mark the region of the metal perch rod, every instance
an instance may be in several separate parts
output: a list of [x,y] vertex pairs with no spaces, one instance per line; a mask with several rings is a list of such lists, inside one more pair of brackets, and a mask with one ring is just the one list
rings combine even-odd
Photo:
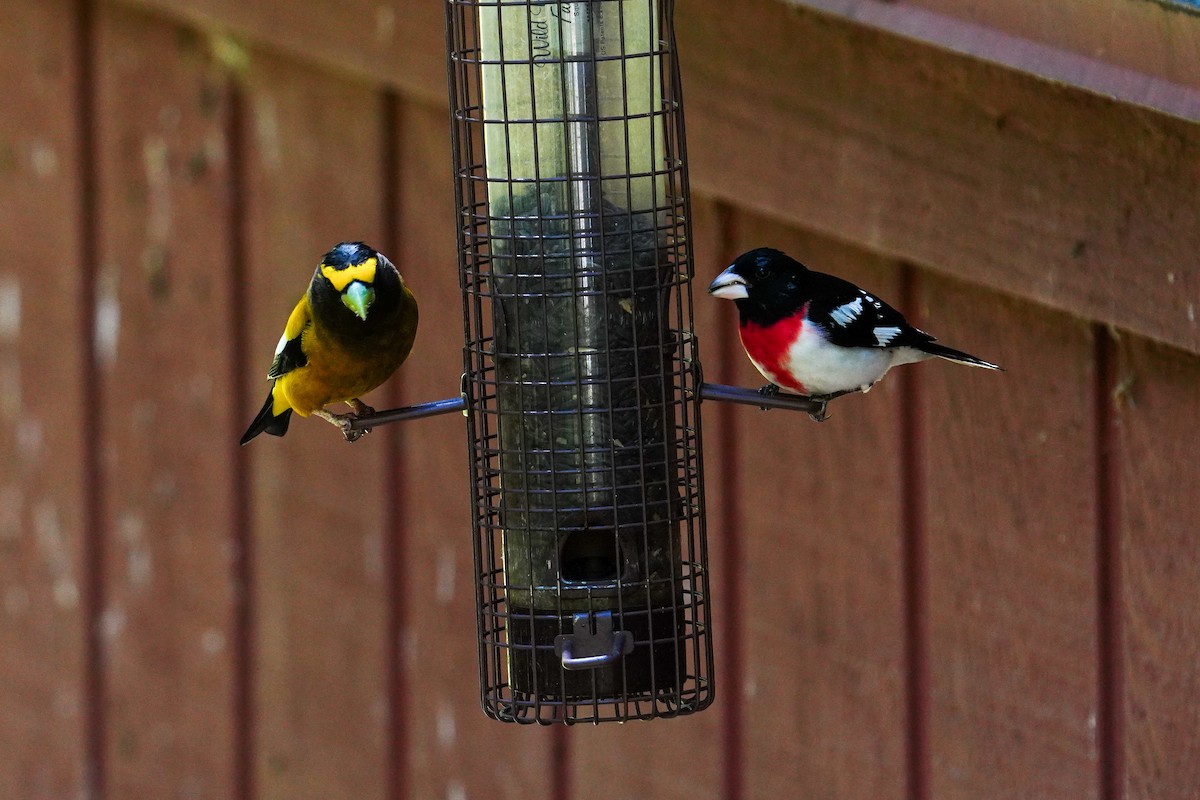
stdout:
[[[808,413],[820,411],[820,404],[806,397],[786,394],[764,395],[757,390],[721,384],[703,383],[700,387],[701,399],[756,406],[765,409],[775,408]],[[456,397],[376,412],[372,414],[360,416],[350,422],[351,430],[365,430],[382,425],[440,415],[465,410],[467,405],[462,397]]]
[[351,421],[350,426],[351,430],[367,430],[376,426],[398,422],[424,418],[464,410],[466,405],[462,396],[380,411],[371,414],[359,416]]
[[819,413],[823,408],[822,403],[803,396],[786,394],[766,395],[757,390],[721,384],[702,383],[700,387],[701,400],[711,400],[756,406],[765,410],[775,408],[808,413]]

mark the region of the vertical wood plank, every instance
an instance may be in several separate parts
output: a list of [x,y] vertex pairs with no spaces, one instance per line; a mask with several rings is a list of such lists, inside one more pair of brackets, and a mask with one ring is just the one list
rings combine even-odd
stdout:
[[1200,463],[1196,458],[1200,436],[1200,358],[1138,339],[1123,342],[1123,362],[1111,401],[1118,405],[1116,450],[1119,493],[1116,512],[1119,528],[1119,619],[1124,697],[1120,710],[1126,782],[1117,788],[1129,797],[1180,800],[1195,797],[1200,783],[1200,742],[1196,735],[1200,722],[1200,602],[1196,589],[1200,579],[1196,525],[1200,517]]
[[[403,425],[390,425],[377,432],[384,440],[386,451],[383,468],[389,481],[389,490],[386,496],[383,551],[386,633],[384,659],[387,717],[385,796],[388,800],[404,800],[409,797],[408,746],[411,721],[407,712],[407,696],[412,679],[402,654],[403,636],[409,613],[407,589],[408,563],[408,529],[406,518],[410,496],[410,479],[402,447]],[[379,245],[403,271],[399,224],[403,177],[400,170],[400,136],[403,101],[394,91],[382,90],[381,96],[380,132],[383,151],[380,171],[383,191],[380,217],[383,227]],[[385,394],[387,407],[399,407],[405,403],[404,374],[409,370],[403,369],[390,381]]]
[[81,324],[89,298],[84,297],[79,250],[82,208],[76,93],[80,66],[75,48],[78,34],[72,3],[23,0],[7,4],[0,18],[0,41],[24,44],[0,49],[0,75],[4,76],[6,110],[0,120],[0,284],[0,536],[0,710],[0,796],[17,800],[78,796],[84,791],[86,747],[84,740],[84,637],[86,621],[81,554],[86,527],[84,411],[90,391],[81,378],[87,338]]
[[[406,605],[409,611],[403,635],[409,694],[401,708],[409,716],[408,741],[409,797],[515,799],[550,796],[550,729],[502,724],[488,719],[480,710],[469,484],[464,419],[458,414],[402,424],[399,430],[409,503],[404,512],[408,561]],[[401,108],[399,263],[422,308],[421,328],[403,379],[407,403],[457,396],[462,368],[462,304],[458,281],[455,236],[456,219],[449,161],[448,123],[443,109],[408,103]]]
[[[799,413],[738,408],[741,529],[720,534],[741,537],[744,556],[740,621],[744,643],[744,684],[727,689],[722,702],[744,703],[744,784],[746,797],[871,798],[900,797],[904,790],[905,716],[901,491],[905,490],[901,459],[898,384],[886,381],[867,395],[848,396],[830,404],[830,419],[818,425]],[[838,274],[888,298],[899,295],[895,268],[882,260],[822,238],[739,213],[734,225],[738,252],[764,245],[779,247],[816,270]],[[738,346],[740,384],[755,388],[765,383]],[[723,336],[738,337],[733,320]]]
[[[385,661],[386,621],[383,555],[386,437],[370,435],[351,445],[326,421],[296,416],[285,438],[261,437],[250,443],[254,537],[256,660],[257,787],[261,797],[371,800],[384,797],[387,730]],[[380,244],[382,150],[379,96],[368,87],[261,53],[254,53],[246,80],[248,236],[247,280],[251,370],[242,399],[247,424],[266,396],[265,372],[287,316],[304,291],[321,256],[338,241],[357,240]],[[385,395],[379,390],[365,401]]]
[[101,219],[96,342],[103,394],[105,606],[100,622],[106,657],[107,793],[113,797],[166,797],[225,798],[230,795],[232,754],[231,588],[229,562],[233,515],[230,466],[233,449],[230,404],[238,402],[224,384],[234,346],[224,326],[230,294],[238,288],[227,284],[227,183],[223,84],[193,40],[182,37],[176,25],[105,4],[97,16]]
[[[721,468],[718,475],[706,474],[706,494],[710,485],[720,486],[719,499],[711,509],[712,530],[710,552],[714,561],[714,593],[713,615],[717,635],[715,667],[723,677],[715,681],[717,701],[725,694],[732,700],[719,706],[720,788],[718,794],[725,800],[740,800],[744,795],[743,753],[744,707],[737,699],[743,682],[744,630],[734,622],[739,619],[742,600],[743,555],[741,538],[730,533],[741,530],[743,505],[740,496],[740,467],[737,448],[741,417],[736,405],[712,403],[707,416],[716,419],[715,442]],[[714,303],[705,290],[701,295],[707,301],[708,317],[701,319],[701,331],[707,326],[708,352],[716,355],[715,370],[708,373],[710,380],[727,385],[738,385],[743,366],[740,342],[728,334],[736,327],[737,309],[731,303]],[[736,254],[735,213],[731,206],[710,199],[712,210],[711,221],[718,241],[714,258],[706,265],[697,264],[697,287],[706,289],[712,275],[719,274]]]
[[950,345],[1003,365],[1008,372],[996,373],[938,361],[900,368],[919,373],[924,463],[929,620],[930,736],[933,796],[951,798],[1097,797],[1098,787],[1095,736],[1097,706],[1096,513],[1092,343],[1086,324],[958,284],[921,275],[920,308],[906,309],[915,323]]
[[[613,797],[651,797],[666,800],[700,800],[719,797],[721,760],[720,711],[715,705],[696,715],[672,720],[636,722],[625,725],[572,726],[569,731],[570,785],[568,796],[576,800],[606,800]],[[711,346],[717,327],[720,305],[709,298],[705,288],[722,256],[721,230],[714,203],[693,197],[692,216],[693,253],[696,275],[693,286],[694,328],[700,340],[700,353],[706,374],[714,380],[721,370],[720,348]],[[726,498],[718,475],[729,454],[723,450],[722,418],[714,404],[705,404],[702,410],[706,484],[706,510],[710,557],[710,595],[719,602],[725,588],[724,573],[716,563],[714,540],[724,534],[718,525]],[[712,641],[719,650],[724,643],[723,620],[716,618]],[[717,703],[727,701],[722,695],[724,675],[716,672]]]

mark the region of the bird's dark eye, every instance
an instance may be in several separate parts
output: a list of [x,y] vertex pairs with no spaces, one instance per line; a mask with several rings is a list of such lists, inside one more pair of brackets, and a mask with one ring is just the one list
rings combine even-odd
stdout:
[[769,276],[770,271],[767,265],[759,265],[755,271],[755,277],[759,279],[763,279]]

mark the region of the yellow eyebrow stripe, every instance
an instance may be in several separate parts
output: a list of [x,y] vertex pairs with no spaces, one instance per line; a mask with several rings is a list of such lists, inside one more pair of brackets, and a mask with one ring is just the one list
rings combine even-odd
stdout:
[[377,266],[377,261],[376,257],[370,257],[358,265],[352,266],[339,270],[332,266],[322,264],[321,271],[324,276],[338,292],[342,292],[348,284],[356,280],[368,285],[372,284],[375,277]]

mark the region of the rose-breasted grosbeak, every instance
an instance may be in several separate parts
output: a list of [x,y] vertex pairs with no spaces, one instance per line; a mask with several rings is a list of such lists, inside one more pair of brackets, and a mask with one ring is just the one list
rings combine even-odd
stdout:
[[973,366],[997,370],[997,365],[936,343],[932,336],[909,325],[903,315],[871,293],[837,277],[813,271],[780,251],[761,247],[741,255],[708,286],[712,296],[735,300],[739,312],[741,341],[752,363],[771,383],[761,390],[768,395],[782,390],[820,400],[821,408],[811,416],[819,421],[825,419],[824,405],[830,398],[856,391],[867,392],[891,367],[937,357]]

